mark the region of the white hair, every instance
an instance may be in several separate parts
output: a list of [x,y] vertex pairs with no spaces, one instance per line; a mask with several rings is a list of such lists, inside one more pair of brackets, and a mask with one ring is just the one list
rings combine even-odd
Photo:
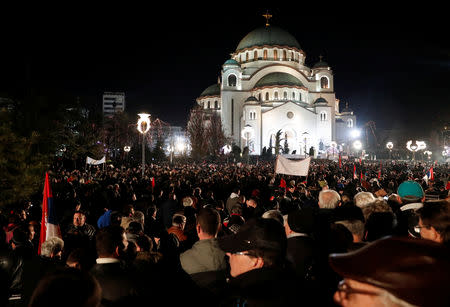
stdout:
[[334,190],[326,189],[328,190],[322,190],[319,194],[319,204],[320,208],[331,209],[332,209],[336,208],[341,200],[341,197],[339,193]]
[[354,196],[353,200],[355,205],[358,207],[362,208],[376,200],[375,196],[370,192],[361,191],[363,192],[359,192]]
[[41,255],[47,257],[51,257],[63,250],[64,246],[64,241],[58,237],[51,237],[41,244]]

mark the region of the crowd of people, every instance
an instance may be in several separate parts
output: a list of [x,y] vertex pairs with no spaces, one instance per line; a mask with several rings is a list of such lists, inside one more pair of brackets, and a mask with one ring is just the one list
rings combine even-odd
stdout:
[[[187,304],[218,306],[450,306],[450,168],[448,164],[412,163],[389,161],[336,161],[316,159],[311,161],[308,176],[291,176],[275,173],[274,161],[259,161],[253,164],[229,163],[152,164],[147,166],[143,178],[139,167],[88,166],[79,170],[68,170],[56,165],[48,172],[61,235],[39,242],[42,210],[39,199],[11,208],[3,208],[1,213],[0,284],[0,306],[96,306],[171,305]],[[425,176],[432,166],[433,178]]]

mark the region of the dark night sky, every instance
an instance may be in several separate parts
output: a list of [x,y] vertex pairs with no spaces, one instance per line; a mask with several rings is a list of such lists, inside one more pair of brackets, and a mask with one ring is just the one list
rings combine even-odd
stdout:
[[[25,83],[43,91],[54,91],[95,101],[101,104],[102,91],[122,91],[126,93],[127,108],[131,111],[146,111],[159,118],[174,125],[184,125],[197,96],[207,87],[217,82],[222,65],[247,33],[264,24],[263,14],[267,8],[239,8],[231,5],[215,7],[210,4],[203,6],[179,6],[176,2],[156,8],[121,6],[98,8],[74,6],[30,9],[27,14],[21,11],[3,11],[2,32],[3,39],[0,54],[0,94],[21,94]],[[413,9],[393,8],[380,2],[361,7],[328,6],[325,2],[267,9],[273,14],[271,24],[283,28],[296,37],[306,55],[306,64],[311,66],[318,61],[321,54],[334,71],[336,97],[354,109],[360,124],[373,119],[379,128],[406,128],[423,133],[431,121],[439,117],[450,118],[450,104],[448,92],[450,81],[450,51],[448,29],[443,9],[433,6]]]

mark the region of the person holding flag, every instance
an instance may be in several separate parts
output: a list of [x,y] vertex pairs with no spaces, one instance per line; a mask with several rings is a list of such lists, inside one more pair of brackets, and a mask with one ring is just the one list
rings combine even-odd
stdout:
[[38,250],[38,254],[41,255],[41,247],[44,242],[48,239],[52,237],[57,237],[62,239],[61,230],[58,221],[54,204],[53,199],[52,191],[50,186],[48,172],[46,172],[45,179],[43,194],[41,227],[39,243]]

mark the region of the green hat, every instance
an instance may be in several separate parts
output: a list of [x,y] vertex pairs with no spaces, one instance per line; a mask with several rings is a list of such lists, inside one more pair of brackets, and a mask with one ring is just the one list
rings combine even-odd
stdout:
[[406,199],[422,199],[424,196],[424,192],[420,184],[415,181],[409,180],[401,183],[398,188],[397,193],[401,198]]

